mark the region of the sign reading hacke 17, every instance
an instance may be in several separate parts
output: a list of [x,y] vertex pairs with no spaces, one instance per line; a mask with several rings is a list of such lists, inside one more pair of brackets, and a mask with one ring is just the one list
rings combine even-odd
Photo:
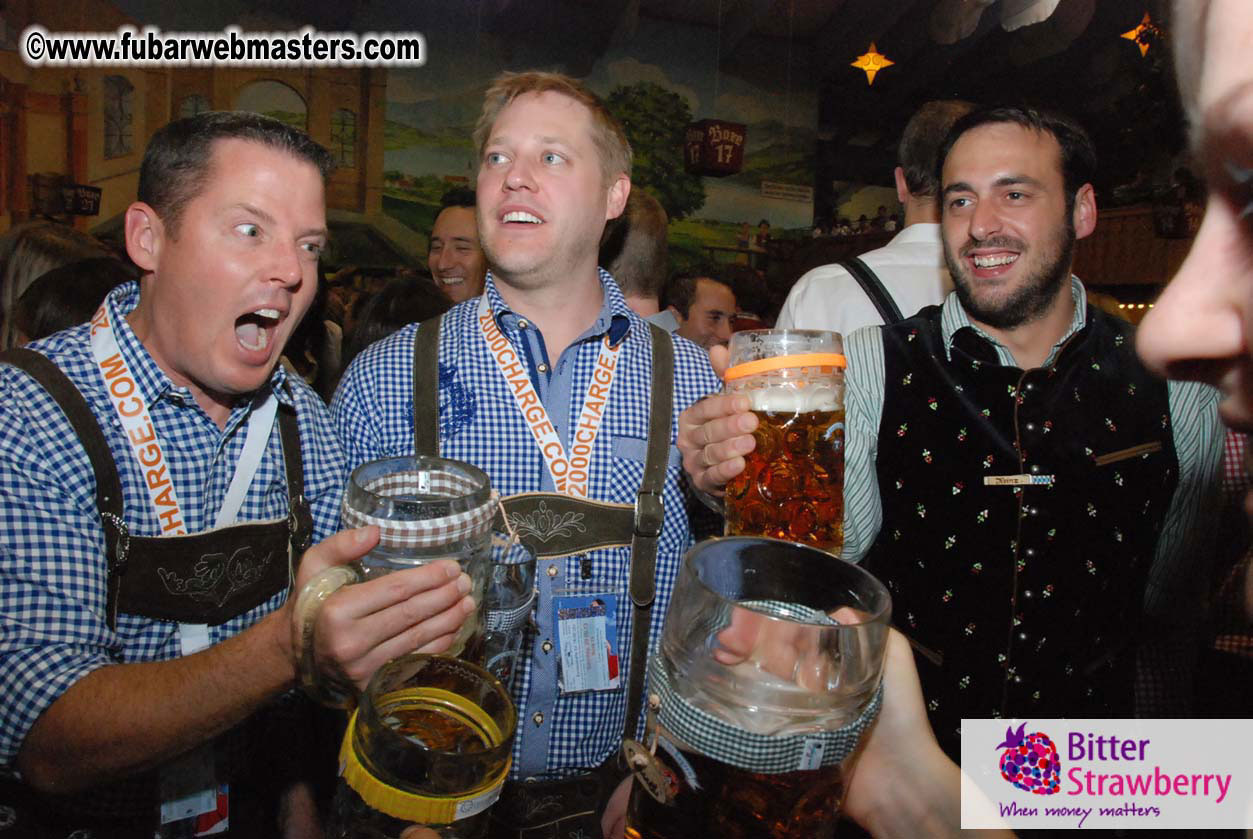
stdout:
[[689,124],[686,134],[684,145],[685,166],[688,171],[694,174],[714,176],[724,176],[738,173],[742,169],[746,128],[744,124],[727,122],[720,120],[708,119]]

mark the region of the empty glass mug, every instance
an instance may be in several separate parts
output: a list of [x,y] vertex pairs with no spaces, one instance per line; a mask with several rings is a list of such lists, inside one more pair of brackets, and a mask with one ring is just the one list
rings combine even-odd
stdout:
[[833,835],[856,747],[876,717],[881,701],[881,677],[891,612],[888,590],[866,571],[816,548],[769,538],[729,537],[703,541],[686,553],[664,625],[660,650],[649,662],[651,695],[645,744],[627,741],[625,758],[636,776],[627,811],[628,839],[677,839],[694,836],[814,839]]
[[467,618],[448,653],[482,664],[494,661],[494,671],[510,682],[521,646],[522,634],[533,602],[535,558],[528,548],[502,536],[493,537],[492,524],[499,505],[486,474],[470,464],[441,457],[392,457],[365,463],[353,470],[344,494],[341,513],[345,528],[377,525],[381,534],[377,545],[357,562],[329,568],[302,588],[296,606],[302,628],[302,678],[307,689],[327,704],[351,707],[355,694],[351,686],[334,684],[319,678],[312,660],[312,626],[321,603],[340,587],[443,559],[455,559],[470,579],[478,610]]

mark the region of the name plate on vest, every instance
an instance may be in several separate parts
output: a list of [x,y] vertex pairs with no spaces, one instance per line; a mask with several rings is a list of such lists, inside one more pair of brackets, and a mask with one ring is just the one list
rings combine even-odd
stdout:
[[1054,475],[1020,474],[1016,475],[984,476],[983,482],[985,486],[1052,486],[1054,482]]

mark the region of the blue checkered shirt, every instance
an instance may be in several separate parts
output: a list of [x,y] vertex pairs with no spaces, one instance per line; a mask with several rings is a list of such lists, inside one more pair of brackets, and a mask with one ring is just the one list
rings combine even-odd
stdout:
[[[619,745],[625,716],[632,615],[627,589],[631,551],[623,546],[541,563],[538,575],[537,632],[527,639],[531,654],[514,685],[520,724],[514,747],[514,777],[526,777],[601,764]],[[604,336],[623,343],[607,411],[592,456],[589,496],[594,500],[633,504],[642,479],[648,431],[652,349],[648,324],[628,308],[609,273],[599,272],[605,300],[596,322],[554,361],[548,360],[539,332],[508,309],[489,273],[484,291],[497,324],[528,367],[530,378],[567,450]],[[478,299],[458,305],[445,315],[439,350],[440,455],[472,463],[485,471],[501,495],[553,489],[551,478],[533,437],[485,343],[476,317]],[[351,467],[372,459],[413,454],[413,344],[417,326],[411,325],[366,349],[349,368],[332,403],[332,414]],[[616,620],[622,689],[558,696],[553,595],[576,587],[579,593],[619,593]],[[679,411],[721,387],[705,352],[692,342],[675,337],[676,366],[670,453],[663,494],[665,518],[657,555],[657,597],[652,610],[650,649],[655,650],[683,552],[691,545],[687,506],[691,503],[675,445]],[[592,580],[582,580],[583,559],[590,560]]]
[[[96,505],[94,473],[87,456],[57,404],[33,379],[15,368],[0,365],[0,720],[0,773],[9,774],[22,741],[38,716],[76,681],[97,668],[116,663],[168,660],[181,655],[177,624],[119,613],[115,632],[106,623],[106,544]],[[139,302],[138,284],[130,283],[115,289],[106,300],[118,341],[159,434],[190,534],[212,528],[243,446],[251,403],[236,404],[223,431],[202,411],[186,388],[174,386],[137,339],[124,318]],[[162,534],[138,465],[91,356],[86,323],[30,345],[54,361],[84,395],[109,444],[123,485],[125,518],[132,535],[155,536]],[[281,403],[296,406],[304,467],[304,489],[313,513],[316,541],[335,531],[345,475],[344,460],[324,406],[313,391],[279,365],[270,379]],[[288,515],[287,485],[277,422],[237,517],[240,522],[270,520]],[[236,634],[284,603],[286,589],[259,606],[209,630],[213,644]]]

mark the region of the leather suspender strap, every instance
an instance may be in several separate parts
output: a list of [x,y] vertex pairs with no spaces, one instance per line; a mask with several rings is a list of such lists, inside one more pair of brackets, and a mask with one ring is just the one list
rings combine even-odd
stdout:
[[[53,397],[70,423],[92,466],[96,481],[96,501],[105,535],[108,564],[107,595],[107,619],[110,629],[115,629],[122,575],[126,572],[131,545],[131,538],[123,517],[124,512],[122,488],[113,455],[95,417],[82,394],[56,365],[40,353],[24,349],[11,349],[0,354],[0,363],[7,363],[28,373]],[[282,443],[289,501],[289,540],[293,550],[293,568],[312,541],[313,524],[311,511],[303,493],[303,469],[297,417],[292,407],[280,406],[277,417]]]
[[42,354],[23,348],[14,348],[0,354],[0,361],[21,369],[37,381],[54,399],[65,415],[89,458],[95,475],[97,507],[105,535],[108,562],[107,607],[108,626],[111,630],[116,628],[116,610],[120,575],[125,572],[129,538],[123,515],[124,510],[122,488],[112,453],[95,417],[79,390],[55,364]]
[[305,552],[311,546],[314,526],[311,509],[303,492],[303,466],[297,415],[293,408],[280,403],[277,415],[288,489],[290,542],[293,550],[291,571],[293,582],[295,570]]
[[644,473],[636,501],[634,528],[631,545],[630,595],[633,606],[632,641],[627,708],[623,737],[628,738],[634,734],[642,704],[652,609],[656,593],[656,563],[658,540],[662,530],[664,515],[662,496],[669,451],[673,400],[674,364],[673,340],[670,334],[656,325],[649,324],[652,340],[652,378],[650,392],[650,424]]
[[850,273],[858,283],[869,298],[884,321],[886,325],[891,325],[904,319],[902,313],[891,296],[878,277],[868,265],[858,257],[853,257],[838,264]]
[[438,356],[443,314],[420,322],[414,341],[413,394],[414,456],[439,456],[438,377]]

